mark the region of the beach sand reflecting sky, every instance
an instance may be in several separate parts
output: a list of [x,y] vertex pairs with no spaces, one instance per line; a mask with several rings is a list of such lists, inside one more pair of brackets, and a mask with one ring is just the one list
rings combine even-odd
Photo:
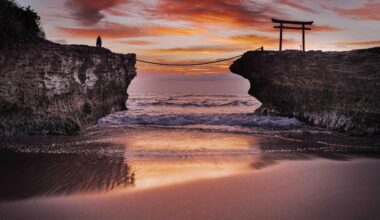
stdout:
[[[355,138],[356,142],[334,136],[331,140],[320,135],[318,139],[334,143],[330,146],[323,141],[318,142],[306,136],[297,139],[286,137],[268,137],[268,135],[258,135],[210,131],[195,129],[140,128],[132,128],[121,126],[95,127],[76,137],[47,137],[9,138],[1,140],[0,157],[0,201],[26,199],[26,198],[58,196],[76,194],[102,194],[110,191],[119,192],[135,190],[144,190],[159,187],[189,183],[205,180],[238,175],[247,172],[260,170],[275,166],[281,166],[283,161],[296,160],[302,161],[317,158],[325,158],[338,161],[348,161],[362,151],[368,153],[376,153],[376,148],[368,148],[368,143],[362,142],[364,148],[359,147],[360,138]],[[352,148],[349,144],[357,146]]]
[[137,188],[145,188],[198,180],[204,178],[210,178],[231,175],[252,169],[251,164],[257,156],[251,153],[255,152],[259,152],[258,142],[255,138],[244,135],[225,134],[217,133],[187,132],[179,131],[157,131],[155,132],[144,132],[131,137],[121,138],[115,142],[126,146],[126,153],[125,158],[135,176],[134,186]]

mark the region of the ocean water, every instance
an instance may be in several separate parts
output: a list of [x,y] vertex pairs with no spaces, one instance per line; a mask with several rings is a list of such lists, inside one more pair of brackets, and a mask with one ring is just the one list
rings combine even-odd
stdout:
[[262,105],[259,101],[253,97],[247,94],[179,94],[175,95],[161,94],[131,94],[127,102],[128,111],[117,112],[99,120],[98,125],[102,126],[117,125],[142,126],[153,126],[177,128],[188,129],[186,128],[197,129],[209,129],[221,131],[248,132],[261,132],[277,130],[296,130],[303,127],[303,123],[294,118],[258,115],[253,113]]

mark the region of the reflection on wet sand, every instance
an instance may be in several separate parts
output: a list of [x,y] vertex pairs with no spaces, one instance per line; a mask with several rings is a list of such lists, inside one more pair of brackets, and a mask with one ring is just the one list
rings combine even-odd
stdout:
[[106,138],[97,139],[93,137],[89,137],[84,140],[71,140],[69,145],[65,144],[61,145],[57,140],[45,140],[43,144],[37,144],[29,141],[10,143],[12,151],[4,150],[0,151],[1,156],[0,179],[0,200],[19,199],[40,196],[65,195],[74,193],[108,191],[132,186],[137,189],[166,185],[206,178],[220,177],[234,174],[251,169],[250,165],[258,150],[257,140],[253,137],[241,135],[197,132],[186,132],[174,130],[151,130],[143,132],[134,132]]
[[325,158],[335,160],[348,160],[357,156],[364,152],[376,153],[377,149],[373,149],[373,152],[365,148],[356,147],[358,148],[333,147],[307,139],[302,141],[298,140],[237,134],[193,131],[163,130],[149,130],[135,134],[131,136],[120,136],[113,140],[117,143],[126,146],[126,158],[130,167],[136,172],[136,177],[135,188],[144,188],[188,182],[206,178],[212,178],[233,175],[253,169],[261,169],[269,166],[274,165],[283,160],[310,160],[316,158]]
[[197,180],[207,178],[212,178],[232,175],[243,171],[247,171],[251,169],[248,158],[238,158],[222,160],[213,158],[196,159],[181,160],[152,160],[148,161],[144,160],[131,160],[131,167],[136,173],[136,179],[134,185],[137,188],[147,188],[175,184]]
[[0,151],[0,200],[11,200],[42,196],[51,196],[87,192],[102,192],[117,189],[141,189],[187,182],[203,179],[234,175],[251,170],[262,169],[278,163],[283,160],[309,160],[317,157],[321,157],[335,160],[348,160],[360,153],[370,153],[370,157],[377,156],[378,151],[375,147],[372,151],[365,148],[330,147],[325,144],[306,140],[298,140],[238,134],[170,129],[121,129],[121,133],[112,131],[113,135],[100,135],[96,132],[78,137],[61,140],[45,138],[43,143],[30,141],[24,142],[16,140],[1,142]]
[[129,168],[122,157],[115,156],[111,157],[94,154],[62,154],[40,153],[18,153],[7,151],[0,151],[1,158],[0,161],[0,200],[10,200],[27,198],[39,196],[65,195],[75,193],[97,191],[108,191],[118,187],[124,187],[131,183],[129,172]]
[[194,132],[180,132],[172,130],[173,131],[149,131],[131,136],[116,138],[115,142],[126,146],[126,159],[129,165],[136,174],[136,180],[134,184],[136,188],[144,188],[153,187],[191,181],[206,178],[212,178],[230,175],[251,169],[250,163],[258,155],[251,152],[258,152],[257,140],[253,137],[239,135],[214,133]]

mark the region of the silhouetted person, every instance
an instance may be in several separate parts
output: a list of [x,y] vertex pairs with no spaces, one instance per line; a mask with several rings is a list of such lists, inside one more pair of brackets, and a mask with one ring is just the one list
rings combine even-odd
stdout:
[[134,185],[135,181],[135,173],[134,171],[131,175],[130,180],[131,184]]
[[96,42],[96,46],[98,47],[102,47],[102,40],[100,36],[98,36]]

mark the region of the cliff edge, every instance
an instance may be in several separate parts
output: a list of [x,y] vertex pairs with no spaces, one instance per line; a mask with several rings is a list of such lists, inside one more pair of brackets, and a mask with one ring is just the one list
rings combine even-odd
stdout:
[[229,67],[232,72],[240,75],[249,80],[251,86],[249,93],[263,103],[258,112],[265,114],[275,114],[284,116],[295,117],[309,124],[318,126],[355,135],[371,135],[380,133],[380,48],[367,49],[341,52],[330,52],[312,51],[308,52],[292,51],[275,52],[271,51],[260,52],[256,51],[247,52]]
[[61,45],[46,41],[35,43],[25,43],[21,45],[13,46],[0,49],[0,136],[8,135],[39,134],[73,134],[78,133],[81,127],[96,123],[98,119],[114,111],[126,109],[125,103],[128,97],[127,90],[130,83],[136,75],[135,63],[136,59],[135,54],[115,54],[106,49],[79,45]]

